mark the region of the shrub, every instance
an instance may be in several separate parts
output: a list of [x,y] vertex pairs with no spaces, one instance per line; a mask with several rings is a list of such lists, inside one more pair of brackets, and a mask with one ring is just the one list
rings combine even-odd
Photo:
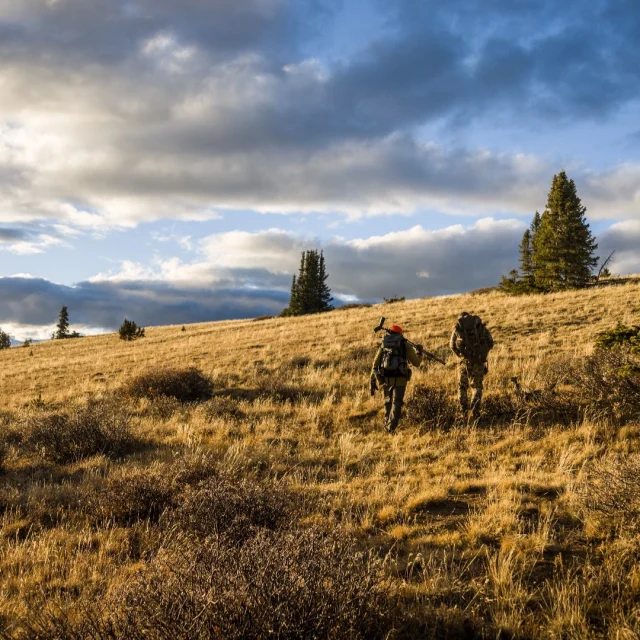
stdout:
[[620,527],[634,534],[640,533],[640,484],[637,480],[640,476],[640,454],[634,454],[624,459],[611,456],[602,459],[596,462],[587,473],[583,481],[576,486],[576,493],[579,504],[583,510],[605,528]]
[[253,322],[259,322],[274,319],[275,317],[276,316],[268,315],[262,315],[252,319]]
[[410,421],[419,426],[435,429],[446,429],[451,427],[455,421],[456,417],[456,405],[448,396],[444,390],[418,385],[414,389],[412,394],[408,400],[406,409],[407,417]]
[[574,361],[571,371],[571,380],[574,387],[577,401],[592,413],[622,423],[637,420],[640,416],[640,371],[638,358],[632,354],[628,348],[617,346],[609,348],[597,348],[593,355]]
[[393,602],[388,595],[381,561],[359,551],[351,539],[338,532],[329,535],[317,529],[281,532],[262,531],[239,548],[227,540],[214,538],[204,543],[184,534],[175,534],[165,544],[147,568],[133,577],[120,593],[87,603],[80,616],[56,609],[50,612],[33,611],[28,622],[31,630],[20,636],[30,638],[100,638],[104,639],[157,637],[181,640],[191,639],[326,638],[332,639],[378,638],[389,637]]
[[82,406],[76,406],[62,412],[32,409],[28,409],[22,418],[18,420],[18,431],[23,444],[29,449],[35,450],[45,459],[56,463],[65,464],[98,454],[102,454],[112,457],[118,457],[128,454],[137,448],[140,443],[131,430],[130,415],[124,408],[111,400],[93,400]]
[[132,379],[125,387],[125,392],[132,397],[139,398],[155,399],[161,396],[171,397],[181,402],[192,402],[205,400],[211,397],[213,393],[213,380],[194,367],[184,369],[165,367],[151,370]]
[[207,420],[212,420],[216,418],[222,418],[232,420],[239,420],[245,417],[245,413],[240,407],[239,403],[235,398],[227,396],[216,396],[202,405],[202,409]]
[[134,470],[122,470],[118,475],[109,477],[105,483],[96,491],[92,491],[87,500],[87,509],[93,518],[100,521],[107,520],[122,525],[131,525],[140,520],[157,521],[167,508],[174,505],[174,500],[177,489],[171,482],[170,475],[157,469]]
[[405,296],[401,296],[403,297],[397,297],[383,298],[385,304],[392,304],[400,302],[404,302],[406,300]]
[[141,338],[145,336],[145,329],[141,327],[138,327],[136,323],[125,318],[122,324],[119,329],[119,336],[121,340],[131,341],[137,338]]
[[255,534],[258,529],[275,530],[290,525],[300,511],[299,500],[286,488],[273,482],[259,482],[247,479],[234,480],[229,478],[214,476],[195,487],[187,489],[181,497],[179,507],[167,514],[167,522],[172,526],[192,533],[201,538],[223,535],[237,545],[242,543]]

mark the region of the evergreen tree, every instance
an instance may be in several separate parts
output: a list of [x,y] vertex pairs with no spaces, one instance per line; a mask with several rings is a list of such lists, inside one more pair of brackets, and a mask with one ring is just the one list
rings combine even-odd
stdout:
[[319,312],[328,311],[333,309],[333,305],[331,304],[333,300],[330,289],[327,284],[328,276],[326,269],[326,262],[322,251],[321,250],[319,265],[319,274],[318,278],[319,286],[318,300],[319,304]]
[[54,339],[65,339],[69,337],[69,315],[67,307],[63,306],[60,311],[58,323],[56,327],[56,331],[53,336]]
[[533,255],[535,278],[535,284],[544,291],[584,287],[592,280],[592,272],[598,261],[598,257],[594,255],[597,245],[585,217],[586,209],[577,195],[575,183],[563,171],[554,176],[545,211],[541,217],[539,228],[536,234]]
[[541,215],[536,211],[530,227],[524,234],[519,248],[520,258],[520,271],[514,270],[507,276],[503,276],[499,288],[510,293],[525,293],[584,287],[593,280],[592,272],[598,261],[598,257],[594,255],[597,245],[585,217],[586,210],[577,194],[575,183],[563,171],[554,176],[545,211]]
[[11,343],[10,336],[5,332],[0,329],[0,350],[7,349],[11,347]]
[[327,284],[328,276],[326,272],[326,265],[323,253],[316,250],[310,250],[302,253],[298,276],[293,275],[289,306],[282,312],[282,316],[302,315],[327,311],[333,308],[331,304],[332,299],[330,290]]
[[529,288],[534,288],[534,283],[533,249],[532,241],[533,239],[533,235],[530,229],[527,229],[523,235],[519,250],[520,254],[520,275],[523,285]]

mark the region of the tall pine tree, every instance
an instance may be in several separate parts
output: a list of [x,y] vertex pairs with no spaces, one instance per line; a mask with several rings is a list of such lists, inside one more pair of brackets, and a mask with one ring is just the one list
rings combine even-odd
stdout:
[[528,293],[536,291],[548,291],[584,287],[592,281],[592,272],[598,261],[598,257],[594,255],[597,245],[585,217],[586,210],[577,194],[575,183],[563,171],[554,176],[545,211],[541,215],[537,211],[529,228],[524,234],[519,248],[520,256],[520,271],[514,270],[507,277],[503,276],[499,288],[509,293]]
[[326,271],[326,264],[323,253],[316,250],[310,250],[302,253],[298,276],[293,275],[289,305],[281,314],[285,316],[294,316],[327,311],[333,308],[331,304],[332,299],[330,290],[327,284],[328,275]]
[[546,291],[584,287],[591,281],[593,269],[597,265],[598,257],[594,255],[597,245],[585,217],[586,210],[577,194],[575,183],[562,171],[554,177],[547,201],[546,209],[541,218],[535,241],[533,255],[536,286]]

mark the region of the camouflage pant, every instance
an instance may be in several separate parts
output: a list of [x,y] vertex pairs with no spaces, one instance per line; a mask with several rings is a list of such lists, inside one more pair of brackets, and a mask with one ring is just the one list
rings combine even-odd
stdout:
[[383,385],[385,404],[385,428],[391,432],[396,429],[401,418],[404,401],[406,386],[395,386]]
[[[483,392],[483,381],[485,373],[485,364],[482,362],[475,362],[464,360],[459,363],[459,383],[460,405],[463,411],[467,411],[470,407],[472,411],[477,412],[480,406]],[[468,399],[468,391],[470,385],[474,390],[470,406]]]

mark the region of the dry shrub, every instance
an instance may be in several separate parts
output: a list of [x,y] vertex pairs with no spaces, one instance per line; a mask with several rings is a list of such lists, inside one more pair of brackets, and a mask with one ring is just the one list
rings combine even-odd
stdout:
[[322,398],[321,394],[312,390],[290,383],[290,377],[280,372],[270,372],[261,375],[257,378],[254,393],[255,397],[265,400],[270,400],[275,403],[282,404],[289,403],[293,404],[308,400],[316,401]]
[[202,538],[214,535],[224,535],[237,545],[253,535],[257,529],[265,529],[274,530],[291,524],[300,512],[300,500],[284,486],[269,482],[258,482],[247,479],[235,480],[223,477],[212,477],[195,487],[187,489],[180,497],[180,505],[166,516],[166,524],[194,534]]
[[157,521],[165,510],[175,504],[175,498],[179,488],[172,482],[171,477],[165,470],[157,469],[136,469],[132,470],[123,470],[116,475],[109,477],[105,483],[99,488],[91,491],[85,500],[86,509],[94,521],[107,521],[127,526],[141,520]]
[[444,390],[421,385],[417,385],[408,400],[406,407],[406,413],[409,421],[421,427],[435,429],[448,429],[454,424],[456,417],[456,404],[452,401]]
[[211,397],[213,393],[213,383],[210,377],[203,374],[199,369],[192,367],[183,369],[166,367],[151,370],[132,379],[125,387],[125,392],[129,395],[136,398],[146,398],[152,400],[162,396],[173,398],[181,402],[193,402],[205,400]]
[[208,421],[218,418],[230,420],[240,420],[244,418],[246,414],[241,408],[237,399],[230,396],[221,396],[219,395],[202,404],[200,408]]
[[175,398],[170,396],[161,395],[153,399],[148,406],[147,412],[150,417],[161,420],[167,420],[172,417],[181,406],[181,402]]
[[45,459],[60,464],[72,463],[85,458],[100,454],[112,457],[119,457],[129,454],[139,448],[141,442],[132,432],[130,414],[123,406],[111,399],[89,401],[86,405],[74,406],[65,411],[50,411],[28,410],[18,419],[15,435],[21,442],[22,446],[35,451]]
[[613,529],[618,528],[636,534],[640,532],[640,454],[633,454],[625,458],[609,456],[597,461],[586,474],[584,479],[576,486],[576,495],[579,507],[605,529]]
[[593,355],[574,361],[571,370],[571,381],[575,388],[577,400],[593,414],[608,418],[620,424],[631,422],[640,419],[640,377],[634,373],[632,356],[623,349],[615,348],[609,350],[598,348]]
[[391,630],[391,607],[381,562],[358,550],[352,540],[336,532],[330,535],[315,529],[284,532],[261,531],[239,548],[225,539],[212,538],[205,542],[184,534],[176,534],[169,539],[148,567],[126,585],[121,593],[101,602],[87,603],[80,615],[58,610],[47,613],[34,611],[20,637],[45,639],[64,638],[148,638],[181,639],[322,638],[386,638]]

